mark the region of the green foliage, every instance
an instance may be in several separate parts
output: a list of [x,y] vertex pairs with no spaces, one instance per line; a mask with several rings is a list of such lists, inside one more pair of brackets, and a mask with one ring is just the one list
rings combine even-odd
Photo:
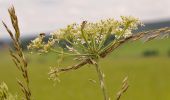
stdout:
[[[105,76],[108,91],[113,97],[119,89],[122,81],[124,77],[128,75],[129,79],[129,84],[130,86],[127,92],[122,96],[121,100],[157,100],[155,99],[162,100],[170,100],[170,86],[169,88],[170,80],[169,74],[170,72],[170,59],[167,55],[167,50],[170,48],[166,46],[170,43],[170,40],[166,41],[164,40],[156,41],[144,44],[140,42],[130,43],[126,44],[120,48],[115,51],[105,59],[101,61],[100,65],[103,66],[102,69],[105,73],[106,77]],[[96,85],[98,84],[96,75],[95,71],[93,67],[86,66],[81,69],[74,71],[69,71],[71,72],[61,74],[60,77],[61,82],[55,84],[47,79],[48,75],[47,74],[49,70],[49,66],[58,64],[56,61],[57,59],[52,52],[47,55],[42,55],[40,56],[36,54],[31,55],[26,53],[29,57],[31,63],[29,64],[31,67],[29,71],[30,72],[31,86],[32,94],[35,100],[102,100],[102,96],[101,93]],[[2,58],[0,62],[0,81],[5,81],[8,85],[10,92],[15,95],[16,92],[19,97],[21,95],[15,80],[19,74],[18,72],[9,58],[9,52],[0,52]],[[158,48],[160,52],[160,56],[154,57],[145,58],[141,56],[142,51],[149,47],[152,48]],[[74,62],[67,60],[69,59],[64,59],[63,65],[69,65]],[[95,80],[97,83],[95,84],[90,82],[89,79]]]
[[167,54],[170,58],[170,48],[167,53]]
[[156,50],[147,50],[143,52],[143,56],[147,57],[154,56],[158,56],[159,54],[160,53]]

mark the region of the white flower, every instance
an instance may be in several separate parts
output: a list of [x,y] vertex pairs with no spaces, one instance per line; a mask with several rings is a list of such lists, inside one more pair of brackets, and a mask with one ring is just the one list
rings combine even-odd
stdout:
[[[95,52],[99,53],[100,52],[96,50],[100,50],[104,49],[105,46],[100,46],[103,45],[107,40],[106,48],[108,44],[109,46],[109,41],[106,39],[109,39],[109,36],[114,35],[117,41],[118,40],[124,38],[126,38],[132,35],[132,30],[137,29],[137,27],[140,23],[140,21],[139,20],[135,18],[130,16],[126,17],[125,16],[121,16],[121,19],[123,20],[118,21],[114,19],[108,19],[99,21],[94,23],[95,22],[87,22],[85,21],[81,24],[76,24],[74,23],[69,25],[65,28],[63,28],[51,33],[52,39],[51,37],[47,43],[42,42],[43,38],[44,37],[38,37],[37,39],[33,40],[29,46],[29,48],[35,49],[39,49],[39,51],[43,51],[47,52],[51,49],[50,48],[54,47],[54,44],[62,40],[66,41],[66,43],[61,45],[67,45],[67,43],[71,44],[71,46],[76,47],[74,48],[78,50],[76,51],[83,51],[82,53],[85,51],[89,53],[90,54]],[[110,43],[112,42],[111,40]],[[87,50],[85,49],[88,48]]]
[[126,30],[124,34],[122,35],[126,38],[132,35],[132,34],[131,30]]

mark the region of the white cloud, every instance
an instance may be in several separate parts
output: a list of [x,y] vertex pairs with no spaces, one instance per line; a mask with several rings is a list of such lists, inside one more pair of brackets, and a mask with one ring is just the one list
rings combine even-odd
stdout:
[[[60,27],[64,27],[67,24],[74,22],[80,22],[83,20],[88,20],[92,21],[97,20],[104,18],[111,18],[109,17],[119,18],[120,15],[130,15],[138,17],[142,20],[153,20],[166,18],[170,18],[170,0],[16,0],[12,2],[10,1],[12,0],[0,0],[0,20],[2,19],[10,25],[9,20],[7,12],[7,8],[12,4],[14,4],[16,9],[17,15],[18,15],[21,26],[21,31],[26,34],[27,32],[27,34],[35,32],[52,31]],[[5,36],[6,33],[4,29],[0,23],[0,38]]]

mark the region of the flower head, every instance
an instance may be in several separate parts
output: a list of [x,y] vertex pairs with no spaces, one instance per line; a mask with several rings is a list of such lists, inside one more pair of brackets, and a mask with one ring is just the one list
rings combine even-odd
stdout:
[[[116,41],[123,38],[126,38],[132,35],[132,30],[133,30],[137,29],[138,25],[141,25],[141,22],[137,19],[133,17],[129,16],[128,17],[122,16],[121,15],[121,20],[109,19],[103,20],[96,22],[91,22],[83,21],[83,23],[82,24],[78,24],[74,23],[67,26],[66,28],[60,29],[56,31],[51,33],[51,39],[50,37],[47,43],[43,42],[43,40],[44,36],[40,36],[35,39],[36,40],[31,41],[31,44],[27,47],[30,49],[37,49],[42,52],[47,52],[51,50],[51,48],[56,48],[56,46],[61,47],[59,48],[64,48],[68,50],[67,52],[71,52],[74,50],[75,52],[75,50],[81,54],[92,54],[99,55],[99,51],[103,50],[106,47],[111,43],[114,41]],[[68,46],[72,48],[72,50],[70,50],[67,48]],[[110,37],[114,37],[115,38],[110,38]]]

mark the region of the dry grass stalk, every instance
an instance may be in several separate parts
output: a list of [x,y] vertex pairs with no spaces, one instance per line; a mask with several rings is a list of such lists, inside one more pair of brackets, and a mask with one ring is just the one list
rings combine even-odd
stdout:
[[123,81],[122,82],[122,86],[119,92],[117,93],[116,100],[120,100],[120,99],[124,92],[125,93],[129,87],[128,81],[128,77],[125,77]]
[[29,86],[28,68],[27,62],[24,56],[22,48],[20,42],[20,32],[18,22],[17,16],[16,16],[14,7],[13,6],[8,9],[8,10],[11,20],[11,22],[15,32],[13,33],[3,21],[3,24],[10,36],[13,42],[14,49],[9,49],[10,53],[11,56],[13,61],[18,69],[21,73],[24,80],[25,81],[18,80],[17,78],[17,81],[21,89],[25,96],[25,99],[27,100],[31,100],[31,92]]
[[[110,53],[116,49],[120,46],[124,44],[125,43],[129,42],[131,39],[131,41],[135,41],[143,38],[145,39],[145,42],[149,41],[158,37],[161,37],[162,38],[169,35],[170,33],[170,27],[164,27],[166,28],[162,28],[148,31],[144,32],[137,33],[133,35],[119,41],[114,43],[110,46],[111,47],[105,50],[105,51],[100,53],[100,57],[103,58],[104,58]],[[55,69],[54,71],[49,73],[49,74],[53,74],[57,72],[58,73],[67,71],[74,70],[78,69],[87,64],[88,64],[92,63],[90,61],[90,59],[86,59],[82,61],[77,64],[63,68],[57,68],[55,72]]]
[[[100,58],[104,58],[105,57],[110,53],[123,44],[131,40],[132,41],[138,40],[142,38],[145,39],[145,43],[147,41],[149,41],[158,37],[162,37],[161,38],[169,35],[170,31],[170,28],[168,27],[165,28],[157,29],[149,31],[138,33],[137,33],[126,38],[124,38],[116,42],[114,42],[110,45],[111,46],[99,54]],[[96,66],[96,70],[98,74],[100,85],[104,96],[104,100],[110,100],[110,99],[107,94],[106,88],[104,84],[104,78],[103,74],[100,69],[98,65],[98,63],[94,63],[94,60],[90,58],[86,58],[86,59],[77,64],[63,68],[57,68],[50,72],[49,74],[52,75],[59,74],[61,72],[67,72],[65,71],[75,70],[80,68],[87,64],[92,64]],[[121,95],[125,92],[126,92],[129,86],[127,81],[127,77],[126,77],[123,82],[121,90],[117,93],[117,97],[116,100],[120,100]]]
[[8,85],[7,87],[6,83],[2,82],[0,84],[0,100],[18,100],[16,98],[18,97],[13,95],[9,92]]

